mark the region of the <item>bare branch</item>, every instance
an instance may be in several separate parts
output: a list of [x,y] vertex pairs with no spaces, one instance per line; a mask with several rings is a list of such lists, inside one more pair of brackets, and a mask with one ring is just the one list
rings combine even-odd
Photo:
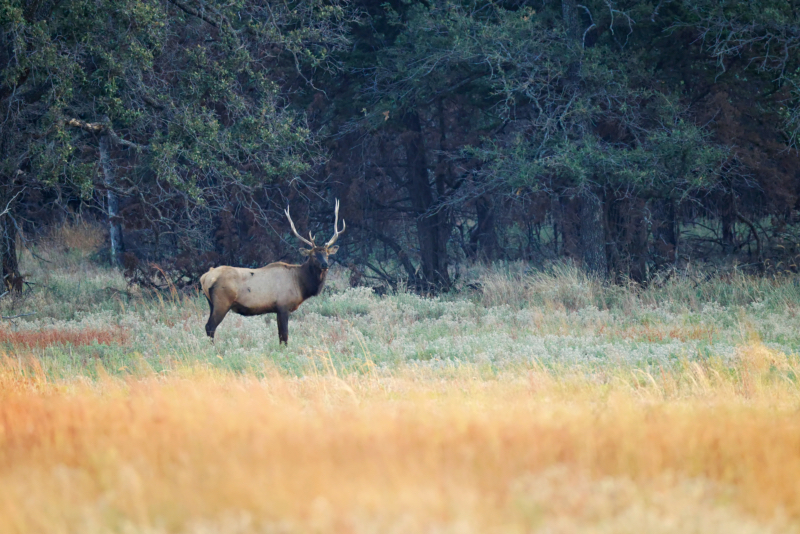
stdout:
[[585,10],[589,17],[591,25],[587,27],[583,34],[582,39],[582,46],[585,50],[586,42],[585,44],[586,36],[590,30],[596,27],[593,17],[590,10],[585,6],[577,3],[576,7],[579,7]]
[[92,133],[100,133],[104,132],[108,134],[114,142],[120,145],[140,151],[149,151],[149,145],[142,145],[123,139],[111,128],[110,124],[102,122],[91,123],[78,119],[73,118],[63,121],[65,125],[79,128]]
[[169,0],[171,3],[186,13],[190,15],[200,19],[212,26],[216,28],[220,28],[219,23],[209,18],[198,11],[182,3],[177,0]]
[[36,312],[28,312],[30,313],[26,313],[12,316],[0,316],[0,318],[4,319],[5,320],[11,320],[23,317],[34,315]]
[[71,118],[64,122],[65,125],[70,126],[77,127],[87,131],[95,133],[103,131],[106,127],[106,125],[102,123],[89,123],[85,121],[79,119]]
[[16,198],[24,192],[25,188],[24,187],[19,191],[10,199],[6,205],[5,209],[1,212],[0,213],[0,217],[7,215],[11,211],[11,207],[12,203],[16,200]]

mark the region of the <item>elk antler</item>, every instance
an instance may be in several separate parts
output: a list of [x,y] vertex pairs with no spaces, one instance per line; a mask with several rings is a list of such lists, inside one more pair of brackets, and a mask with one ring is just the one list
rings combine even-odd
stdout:
[[285,213],[290,223],[292,231],[297,238],[306,244],[313,248],[316,246],[310,233],[309,231],[309,236],[313,240],[310,241],[304,238],[298,233],[292,220],[290,214],[289,210],[289,206],[286,207]]
[[342,221],[343,225],[341,231],[338,230],[338,217],[339,205],[339,201],[337,198],[335,206],[335,216],[334,231],[334,235],[326,245],[326,247],[332,246],[336,241],[341,233],[345,231],[346,225],[344,220]]

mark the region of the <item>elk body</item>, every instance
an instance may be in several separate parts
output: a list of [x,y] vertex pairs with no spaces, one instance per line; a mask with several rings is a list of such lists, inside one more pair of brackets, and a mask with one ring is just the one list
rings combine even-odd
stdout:
[[224,266],[212,268],[200,278],[201,287],[210,305],[210,314],[206,327],[206,334],[213,339],[216,329],[229,311],[245,316],[277,313],[279,343],[288,344],[288,316],[307,299],[320,293],[324,284],[329,265],[329,256],[335,254],[338,249],[334,244],[346,226],[343,220],[342,230],[338,230],[338,219],[339,203],[337,199],[335,211],[334,236],[323,246],[316,245],[310,231],[308,240],[299,235],[290,216],[288,206],[285,212],[290,223],[293,234],[311,248],[300,250],[307,258],[303,264],[298,265],[276,262],[260,268],[253,269]]

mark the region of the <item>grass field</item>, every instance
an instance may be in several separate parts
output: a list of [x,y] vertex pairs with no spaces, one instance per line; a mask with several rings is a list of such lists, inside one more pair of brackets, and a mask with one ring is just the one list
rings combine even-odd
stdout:
[[697,273],[681,273],[643,289],[602,285],[563,265],[544,272],[527,272],[523,264],[470,269],[464,278],[473,288],[430,299],[406,292],[380,297],[365,288],[347,288],[344,273],[333,272],[326,293],[305,303],[290,320],[289,348],[278,347],[275,321],[231,315],[219,327],[216,345],[205,338],[206,303],[198,294],[148,294],[126,286],[121,276],[90,261],[101,237],[93,228],[65,227],[34,251],[49,264],[25,253],[24,268],[36,284],[26,297],[0,299],[2,315],[37,314],[0,323],[0,532],[127,533],[386,532],[800,532],[800,324],[800,288],[793,279],[755,279],[736,273],[704,279]]

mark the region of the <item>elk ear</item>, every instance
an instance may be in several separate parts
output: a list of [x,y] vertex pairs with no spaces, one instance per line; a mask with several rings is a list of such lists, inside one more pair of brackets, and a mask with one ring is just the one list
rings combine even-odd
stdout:
[[312,249],[299,249],[300,253],[304,256],[308,256],[312,255],[313,251]]
[[339,246],[331,246],[333,247],[328,247],[327,250],[328,255],[335,255],[339,248]]

